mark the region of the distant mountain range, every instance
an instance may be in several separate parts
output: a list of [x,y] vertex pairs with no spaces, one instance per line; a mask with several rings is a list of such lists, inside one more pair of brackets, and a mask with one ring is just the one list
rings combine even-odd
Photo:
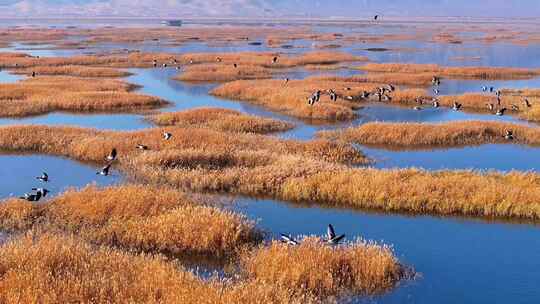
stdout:
[[0,17],[74,17],[78,16],[91,17],[105,16],[116,17],[189,17],[211,16],[220,17],[283,17],[288,16],[320,18],[333,16],[354,17],[369,16],[373,14],[399,16],[460,16],[483,17],[540,17],[540,0],[520,0],[516,1],[504,0],[354,0],[328,0],[324,1],[304,0],[208,0],[202,1],[184,0],[25,0],[0,0]]

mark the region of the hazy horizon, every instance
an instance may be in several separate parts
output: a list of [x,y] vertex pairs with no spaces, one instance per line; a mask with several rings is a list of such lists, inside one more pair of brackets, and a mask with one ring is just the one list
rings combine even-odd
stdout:
[[387,0],[383,1],[369,0],[352,1],[348,0],[322,1],[298,0],[289,1],[279,0],[209,0],[205,1],[175,0],[152,1],[147,0],[0,0],[0,17],[72,17],[76,16],[93,17],[204,17],[282,17],[286,16],[305,17],[363,17],[375,14],[393,16],[453,16],[476,17],[540,17],[540,0],[523,0],[519,1],[495,0],[472,1],[468,0],[433,0],[429,1],[413,0]]

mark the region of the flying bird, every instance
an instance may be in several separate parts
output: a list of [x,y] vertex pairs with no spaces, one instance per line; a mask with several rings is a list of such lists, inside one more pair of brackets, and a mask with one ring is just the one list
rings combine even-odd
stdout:
[[49,177],[47,173],[45,172],[43,172],[41,176],[36,177],[36,179],[37,179],[43,182],[47,182],[49,181]]
[[294,239],[291,235],[288,235],[281,233],[280,237],[282,242],[287,244],[290,245],[297,245],[300,243]]
[[333,245],[339,244],[339,243],[345,236],[345,234],[342,234],[338,236],[335,233],[333,226],[330,223],[327,228],[327,238],[326,242]]
[[110,153],[106,158],[106,160],[110,161],[114,161],[115,160],[117,156],[117,152],[116,148],[113,148]]
[[172,134],[168,132],[163,132],[163,138],[166,140],[170,140],[172,138]]
[[111,165],[112,164],[107,164],[107,165],[103,167],[100,171],[96,172],[97,175],[108,176],[109,174],[110,169]]
[[514,139],[513,135],[513,131],[511,130],[506,130],[506,133],[504,137],[507,140],[512,140]]
[[147,150],[149,149],[148,146],[141,144],[137,144],[135,148],[141,150]]

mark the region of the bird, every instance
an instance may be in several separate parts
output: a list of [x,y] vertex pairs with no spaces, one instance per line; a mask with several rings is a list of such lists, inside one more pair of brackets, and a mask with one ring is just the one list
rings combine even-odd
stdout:
[[100,171],[96,172],[97,176],[98,175],[108,176],[109,174],[110,169],[111,165],[112,164],[107,164],[107,165],[103,167]]
[[462,105],[462,104],[455,102],[454,101],[452,109],[455,111],[459,111],[461,109]]
[[508,109],[505,108],[500,108],[502,109],[498,109],[496,113],[494,114],[498,116],[503,116],[505,111]]
[[36,72],[34,71],[32,71],[31,77],[36,77]]
[[31,189],[37,192],[35,193],[41,193],[39,194],[43,197],[46,197],[47,195],[50,191],[44,188],[33,188]]
[[163,138],[166,140],[168,140],[172,138],[172,134],[168,132],[163,132]]
[[157,67],[157,62],[154,58],[153,62],[153,66],[154,68]]
[[494,92],[495,89],[492,85],[489,89],[489,90],[491,93]]
[[433,104],[432,102],[434,108],[438,108],[439,106],[440,105],[438,100],[433,100]]
[[330,223],[327,228],[327,237],[326,242],[333,245],[339,244],[339,243],[345,236],[345,234],[342,234],[338,236],[335,233],[333,226]]
[[165,64],[164,62],[162,65],[162,68],[166,68],[167,66],[166,62]]
[[379,19],[379,15],[376,15],[372,18],[376,21]]
[[435,95],[438,95],[439,94],[439,90],[436,88],[434,88],[433,91]]
[[24,196],[18,198],[23,199],[32,202],[36,202],[40,200],[42,195],[42,193],[40,192],[35,193],[37,194],[25,193]]
[[486,92],[488,88],[486,87],[488,86],[482,86],[482,88],[481,88],[483,92]]
[[388,84],[387,87],[387,89],[391,92],[395,91],[395,87],[391,84]]
[[421,98],[417,98],[419,97],[415,98],[415,102],[421,105],[423,104],[423,99]]
[[117,152],[116,148],[113,148],[110,153],[106,158],[107,161],[113,161],[115,160],[117,156]]
[[418,106],[413,107],[413,109],[417,111],[423,110],[422,109],[422,107]]
[[366,91],[363,91],[360,97],[364,99],[369,97],[370,93]]
[[524,102],[526,106],[527,107],[531,107],[532,106],[528,99],[526,98],[525,97]]
[[176,70],[180,70],[180,66],[176,66],[175,68]]
[[285,84],[287,84],[289,82],[289,78],[285,78]]
[[432,85],[436,86],[440,85],[440,78],[436,76],[433,76],[432,79]]
[[190,59],[189,64],[194,64],[194,60],[192,59]]
[[222,60],[220,57],[216,57],[216,61],[219,62],[223,61]]
[[501,104],[501,100],[500,96],[497,96],[497,105],[500,106]]
[[281,236],[281,241],[289,245],[298,245],[299,243],[290,235],[288,235],[281,233],[280,238]]
[[36,177],[36,179],[37,179],[43,182],[47,182],[49,181],[49,177],[47,173],[45,172],[43,172],[41,176]]
[[490,111],[493,111],[494,109],[494,105],[491,103],[486,103],[487,106]]
[[148,146],[141,144],[137,144],[136,147],[136,149],[143,150],[148,150]]
[[312,105],[310,106],[314,105],[315,101],[314,102],[313,96],[310,96],[308,99],[308,105]]
[[502,95],[500,90],[497,90],[495,93],[497,97],[500,97]]
[[519,111],[519,107],[517,105],[513,104],[512,103],[511,108],[513,111]]
[[506,133],[504,137],[507,140],[512,140],[514,139],[513,135],[513,131],[511,130],[506,130]]
[[273,65],[274,64],[277,63],[278,57],[276,56],[274,56],[272,60]]
[[237,68],[238,66],[235,62],[233,65],[234,68]]

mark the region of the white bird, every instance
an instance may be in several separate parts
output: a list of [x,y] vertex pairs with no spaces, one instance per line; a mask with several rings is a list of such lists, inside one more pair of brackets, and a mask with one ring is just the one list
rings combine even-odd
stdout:
[[502,109],[498,109],[496,113],[494,114],[498,116],[503,116],[505,111],[506,111],[506,108],[500,108]]
[[454,101],[452,109],[455,111],[459,111],[461,109],[462,105],[462,104],[455,102]]
[[147,150],[149,149],[148,146],[141,144],[137,144],[136,147],[136,149],[143,150]]
[[46,197],[47,195],[50,191],[44,188],[33,188],[31,189],[37,192],[35,193],[41,193],[39,194],[43,197]]
[[166,140],[168,140],[172,138],[172,134],[168,132],[163,132],[163,138]]
[[344,238],[345,238],[345,234],[342,234],[338,236],[335,233],[333,226],[330,224],[329,223],[327,230],[327,237],[326,242],[333,245],[339,244],[340,241]]
[[290,245],[297,245],[300,243],[294,239],[291,235],[288,235],[281,233],[280,237],[282,242],[287,244]]
[[504,137],[507,140],[512,140],[514,139],[513,135],[513,131],[511,130],[506,130],[506,133]]
[[413,109],[417,111],[423,110],[422,109],[422,107],[418,106],[413,107]]
[[42,195],[41,192],[37,192],[36,194],[25,193],[24,196],[18,198],[33,202],[36,202],[40,200]]

